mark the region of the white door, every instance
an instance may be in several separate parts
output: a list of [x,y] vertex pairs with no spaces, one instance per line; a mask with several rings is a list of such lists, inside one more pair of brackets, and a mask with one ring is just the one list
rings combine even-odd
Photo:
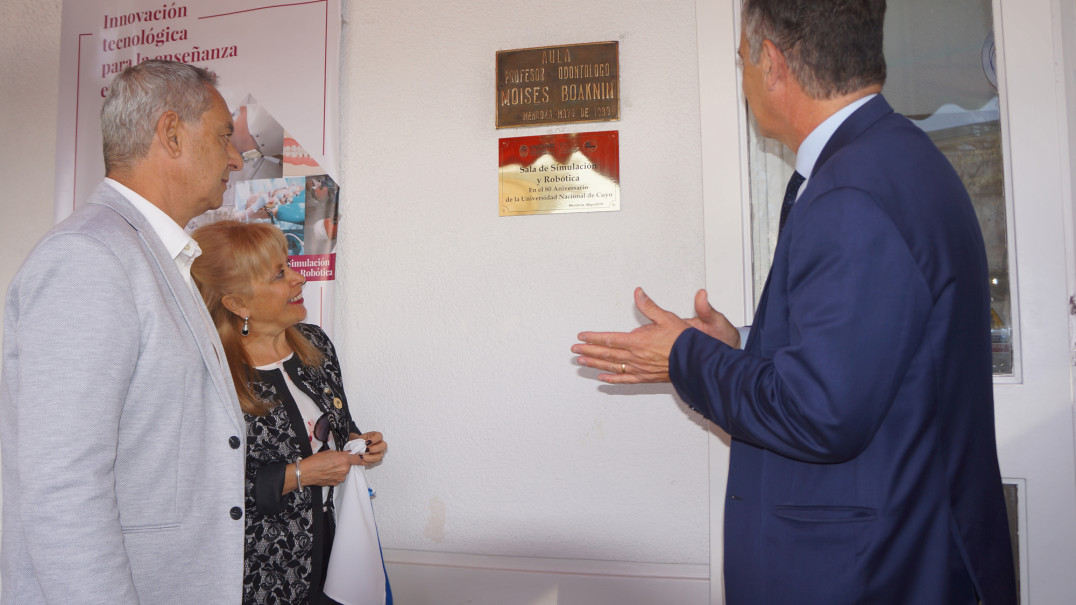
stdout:
[[[1064,73],[1076,66],[1076,56],[1065,52],[1064,38],[1071,37],[1072,3],[1049,0],[994,0],[994,16],[997,57],[1009,170],[1012,245],[1015,262],[1010,282],[1017,311],[1014,321],[1014,377],[996,379],[995,394],[999,449],[1003,477],[1021,485],[1019,507],[1021,603],[1071,603],[1076,593],[1076,460],[1074,456],[1071,335],[1069,327],[1069,301],[1074,285],[1072,259],[1070,139]],[[1068,29],[1059,18],[1062,6],[1068,13]]]
[[[972,191],[988,243],[995,301],[995,397],[999,456],[1012,507],[1020,571],[1021,603],[1071,603],[1076,593],[1076,448],[1074,441],[1072,350],[1069,301],[1075,289],[1071,160],[1076,143],[1069,130],[1076,126],[1076,111],[1068,101],[1076,90],[1076,9],[1066,0],[895,0],[888,3],[886,50],[890,76],[884,93],[897,110],[917,117],[958,167]],[[778,205],[792,156],[778,146],[755,140],[743,104],[733,57],[739,41],[739,0],[697,0],[706,231],[707,285],[714,303],[735,321],[748,322],[772,252],[774,203]],[[711,602],[723,603],[721,580],[724,479],[728,455],[727,438],[715,429],[711,450]]]

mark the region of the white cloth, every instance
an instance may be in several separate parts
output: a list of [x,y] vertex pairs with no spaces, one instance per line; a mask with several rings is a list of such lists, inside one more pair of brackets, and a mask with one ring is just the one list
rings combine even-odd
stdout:
[[[386,578],[378,535],[370,499],[370,492],[363,466],[353,466],[344,482],[335,487],[336,530],[323,589],[325,594],[344,605],[384,605],[386,601]],[[365,442],[359,438],[345,443],[344,450],[354,454],[365,452]]]

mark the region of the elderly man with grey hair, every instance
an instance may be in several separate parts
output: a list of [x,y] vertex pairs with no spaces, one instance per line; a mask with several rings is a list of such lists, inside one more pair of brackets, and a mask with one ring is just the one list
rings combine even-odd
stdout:
[[239,603],[243,575],[244,423],[217,335],[201,299],[191,285],[189,266],[200,250],[183,228],[191,218],[220,205],[228,176],[243,163],[230,138],[233,128],[227,105],[215,88],[215,76],[203,69],[172,62],[150,61],[128,68],[113,81],[101,114],[107,177],[70,217],[51,229],[34,248],[9,286],[5,308],[0,413],[3,481],[2,603]]

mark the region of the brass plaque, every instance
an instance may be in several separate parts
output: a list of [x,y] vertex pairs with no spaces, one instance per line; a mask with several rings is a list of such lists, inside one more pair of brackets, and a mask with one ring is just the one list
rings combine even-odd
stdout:
[[551,124],[619,120],[619,106],[618,41],[501,51],[497,52],[497,107],[496,128]]
[[505,138],[499,140],[499,216],[586,212],[615,211],[620,210],[619,162],[618,131],[607,131]]

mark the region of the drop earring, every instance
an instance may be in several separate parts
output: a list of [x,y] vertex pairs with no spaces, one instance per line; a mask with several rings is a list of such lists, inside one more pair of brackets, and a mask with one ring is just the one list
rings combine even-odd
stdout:
[[242,335],[245,336],[249,335],[249,315],[248,317],[244,317],[244,323],[241,332]]

